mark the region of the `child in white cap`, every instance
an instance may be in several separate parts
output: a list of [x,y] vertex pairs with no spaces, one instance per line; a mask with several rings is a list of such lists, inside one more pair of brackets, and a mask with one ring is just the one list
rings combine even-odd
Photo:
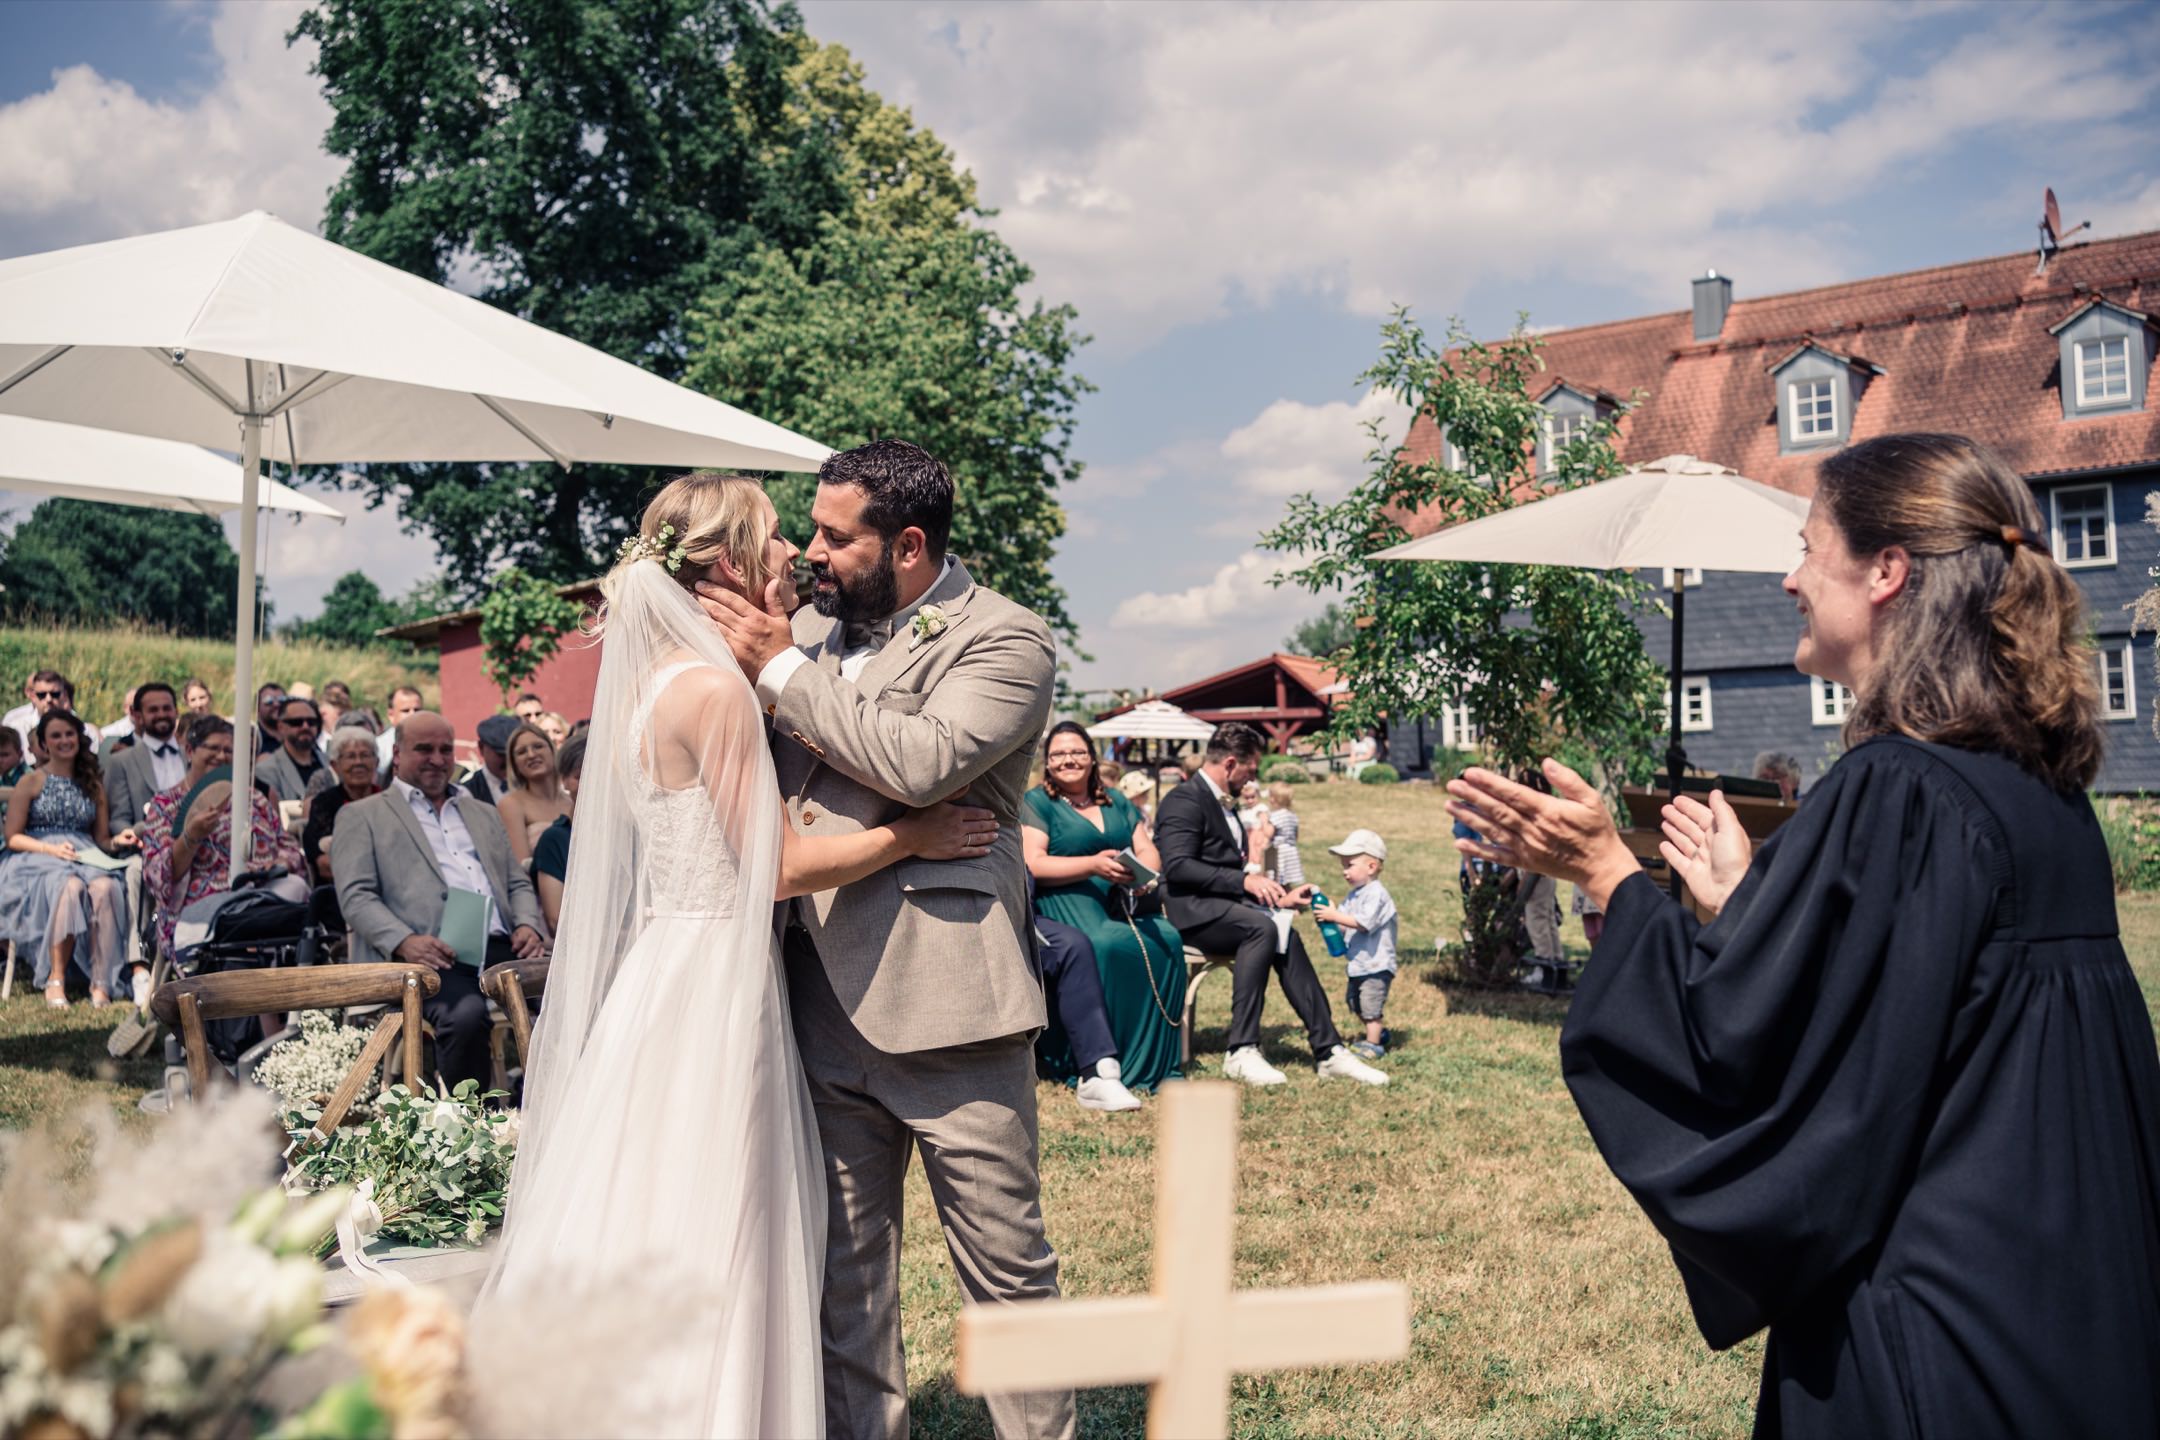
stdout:
[[1316,908],[1315,921],[1331,921],[1344,931],[1348,980],[1347,1005],[1364,1023],[1365,1039],[1351,1042],[1349,1049],[1370,1061],[1385,1055],[1388,1032],[1384,1024],[1385,1000],[1397,969],[1397,909],[1380,878],[1387,854],[1385,843],[1375,831],[1357,828],[1341,843],[1328,849],[1340,859],[1346,895],[1339,905]]

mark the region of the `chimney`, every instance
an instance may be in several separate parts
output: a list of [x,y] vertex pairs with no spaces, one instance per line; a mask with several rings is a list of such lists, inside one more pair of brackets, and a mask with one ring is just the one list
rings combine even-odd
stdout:
[[1732,281],[1713,270],[1693,281],[1693,338],[1697,341],[1712,341],[1720,336],[1732,298]]

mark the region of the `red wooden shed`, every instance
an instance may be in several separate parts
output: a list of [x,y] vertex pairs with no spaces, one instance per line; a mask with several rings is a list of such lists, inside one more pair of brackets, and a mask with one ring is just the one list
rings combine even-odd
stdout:
[[[480,721],[504,709],[502,694],[484,672],[479,609],[468,609],[425,618],[379,632],[385,636],[437,646],[441,712],[453,727],[461,758],[475,759],[474,738]],[[538,695],[546,707],[574,722],[588,718],[598,678],[601,651],[599,642],[575,633],[564,638],[559,649],[520,689]],[[600,597],[598,580],[560,586],[557,593],[587,608],[597,607]]]

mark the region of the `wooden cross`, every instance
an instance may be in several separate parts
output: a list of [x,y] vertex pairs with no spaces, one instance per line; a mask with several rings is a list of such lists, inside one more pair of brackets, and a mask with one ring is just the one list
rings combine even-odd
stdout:
[[1237,1090],[1224,1082],[1183,1082],[1163,1089],[1158,1147],[1152,1295],[1084,1300],[1045,1300],[965,1307],[958,1320],[956,1382],[968,1395],[1149,1383],[1148,1435],[1159,1440],[1217,1440],[1226,1435],[1231,1374],[1400,1358],[1409,1351],[1410,1301],[1401,1282],[1365,1282],[1320,1288],[1235,1291],[1232,1284]]

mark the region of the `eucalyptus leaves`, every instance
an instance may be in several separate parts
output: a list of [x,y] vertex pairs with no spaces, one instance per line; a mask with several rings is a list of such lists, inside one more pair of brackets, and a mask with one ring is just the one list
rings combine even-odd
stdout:
[[[364,1126],[342,1128],[320,1147],[298,1151],[286,1181],[290,1188],[313,1191],[372,1182],[372,1199],[381,1216],[381,1234],[419,1246],[476,1245],[500,1222],[515,1150],[516,1115],[489,1110],[485,1102],[502,1092],[483,1092],[468,1079],[446,1095],[424,1086],[417,1095],[402,1085],[392,1086],[378,1098],[376,1117]],[[308,1135],[307,1120],[291,1131],[297,1141]]]

